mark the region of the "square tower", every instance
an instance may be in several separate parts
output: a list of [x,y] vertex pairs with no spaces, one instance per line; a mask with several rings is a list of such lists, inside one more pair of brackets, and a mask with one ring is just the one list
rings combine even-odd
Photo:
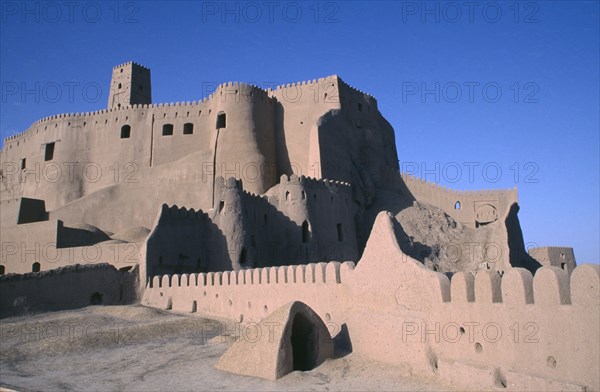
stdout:
[[125,106],[137,104],[151,104],[151,88],[150,69],[142,66],[133,62],[129,62],[117,66],[113,68],[108,105],[109,108],[119,108]]

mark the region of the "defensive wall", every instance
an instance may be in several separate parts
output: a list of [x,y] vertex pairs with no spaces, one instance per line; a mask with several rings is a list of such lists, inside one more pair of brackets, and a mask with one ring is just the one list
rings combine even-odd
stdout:
[[415,199],[442,209],[456,221],[472,228],[479,227],[505,218],[510,208],[514,203],[518,203],[517,188],[509,189],[463,191],[450,189],[433,182],[423,180],[405,173],[401,173],[400,177],[408,190]]
[[302,266],[288,266],[213,273],[156,276],[148,284],[142,298],[143,305],[245,322],[255,322],[292,300],[304,301],[315,310],[334,334],[347,328],[353,352],[381,361],[408,366],[413,373],[435,374],[460,384],[465,378],[483,380],[470,388],[521,390],[598,390],[600,347],[589,342],[598,342],[600,331],[599,303],[600,269],[594,265],[581,265],[570,274],[554,267],[541,267],[534,276],[522,268],[509,269],[502,275],[495,271],[481,270],[476,273],[455,273],[452,277],[428,270],[420,263],[401,252],[394,233],[395,221],[385,213],[380,213],[363,256],[355,268],[353,263],[321,263]]
[[0,274],[16,273],[21,274],[31,272],[44,271],[63,267],[74,264],[92,264],[107,263],[119,269],[130,269],[140,263],[140,255],[141,243],[127,243],[116,241],[107,241],[109,238],[87,230],[75,228],[65,227],[61,220],[47,220],[49,221],[22,224],[2,229],[2,234],[0,246]]
[[156,274],[207,271],[222,271],[261,266],[272,266],[334,260],[357,260],[358,254],[350,184],[333,181],[283,175],[278,186],[267,196],[259,196],[243,190],[242,181],[231,177],[226,181],[221,177],[216,178],[215,207],[206,212],[162,204],[145,245],[147,269],[145,277],[150,278]]
[[[70,309],[83,307],[91,305],[121,305],[135,302],[136,294],[134,289],[137,285],[137,271],[127,272],[122,272],[107,264],[96,264],[94,265],[74,265],[49,271],[23,274],[13,274],[0,276],[0,317],[18,316],[35,312]],[[5,332],[11,333],[10,325]]]
[[553,246],[551,247],[541,247],[529,248],[528,251],[529,255],[545,266],[551,266],[560,268],[567,271],[569,274],[572,273],[576,265],[573,248],[569,247],[557,247]]

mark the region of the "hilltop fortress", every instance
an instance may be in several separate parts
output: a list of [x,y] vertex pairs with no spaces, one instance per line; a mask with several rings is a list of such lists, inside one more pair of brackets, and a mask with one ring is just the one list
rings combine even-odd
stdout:
[[[599,269],[594,265],[576,266],[573,250],[565,247],[525,248],[517,214],[519,209],[516,189],[456,191],[399,172],[394,130],[378,110],[376,99],[346,84],[337,76],[265,89],[239,82],[222,84],[209,96],[199,101],[153,105],[150,70],[131,61],[113,68],[107,109],[86,113],[63,114],[40,119],[23,132],[5,139],[1,152],[0,197],[2,244],[0,263],[0,308],[4,316],[31,310],[75,307],[91,303],[136,303],[242,322],[260,321],[273,314],[304,314],[304,323],[325,323],[336,336],[344,332],[354,351],[386,362],[410,364],[415,372],[431,372],[451,379],[459,374],[479,380],[478,387],[598,389]],[[447,323],[456,323],[459,340],[467,325],[499,324],[505,336],[491,343],[481,331],[455,345],[438,337]],[[539,345],[526,345],[507,336],[514,323],[521,332],[535,324]],[[80,276],[94,282],[70,291],[61,285]],[[309,310],[296,306],[272,313],[292,301],[303,301]],[[230,371],[236,360],[232,353],[221,367]]]

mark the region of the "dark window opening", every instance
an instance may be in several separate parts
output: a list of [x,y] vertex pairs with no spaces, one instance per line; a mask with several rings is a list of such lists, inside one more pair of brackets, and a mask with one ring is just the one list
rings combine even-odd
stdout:
[[302,191],[301,196],[303,200],[306,199],[306,195],[305,191]]
[[185,123],[183,129],[183,133],[184,135],[188,135],[193,134],[193,129],[194,127],[192,123]]
[[302,242],[304,243],[308,242],[309,236],[309,225],[307,221],[305,220],[302,224]]
[[102,294],[98,292],[96,292],[92,294],[90,298],[90,304],[93,305],[101,305],[102,303]]
[[21,159],[21,170],[27,169],[26,168],[26,158],[22,158],[24,159]]
[[223,210],[225,205],[225,203],[222,199],[219,203],[218,213],[219,212],[220,214]]
[[240,265],[244,265],[247,261],[247,253],[245,248],[242,248],[240,253],[239,262]]
[[291,342],[293,362],[293,370],[306,371],[311,370],[317,365],[318,347],[318,330],[307,317],[300,313],[295,315],[292,326]]
[[49,161],[52,160],[54,156],[55,144],[54,142],[50,143],[47,143],[45,146],[45,153],[44,157],[45,161]]
[[454,209],[459,210],[461,208],[461,204],[460,201],[456,201],[455,206],[454,204]]
[[173,135],[173,125],[171,124],[164,124],[162,130],[162,135],[164,136],[168,136]]
[[173,306],[173,304],[172,297],[169,297],[167,302],[166,309],[167,310],[172,310]]
[[121,139],[130,138],[131,129],[130,125],[123,125],[121,128],[121,135],[120,137]]
[[561,263],[561,269],[566,270],[566,263]]
[[40,263],[38,262],[34,262],[32,265],[32,272],[39,272],[40,270]]
[[226,114],[224,113],[219,113],[217,116],[216,128],[218,129],[221,128],[226,128]]
[[198,312],[197,311],[197,302],[195,299],[192,304],[191,314],[192,313]]
[[120,82],[118,85],[118,89],[121,89],[122,88],[122,84]]
[[5,267],[4,265],[0,265],[0,275],[4,275],[5,273]]
[[289,198],[290,192],[288,191],[286,191],[285,195],[285,199],[286,201],[290,199]]
[[343,226],[342,223],[338,223],[337,226],[337,231],[338,241],[341,242],[344,240]]

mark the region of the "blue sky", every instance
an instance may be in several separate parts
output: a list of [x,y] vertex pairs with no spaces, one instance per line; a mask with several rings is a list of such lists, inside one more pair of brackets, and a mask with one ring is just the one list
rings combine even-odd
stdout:
[[380,110],[394,128],[401,166],[416,175],[460,189],[508,188],[518,186],[521,224],[527,244],[573,246],[578,263],[599,261],[600,50],[599,3],[594,1],[475,2],[398,2],[298,2],[294,1],[222,2],[27,2],[2,1],[0,76],[2,87],[0,130],[2,138],[25,129],[40,117],[59,113],[97,110],[106,106],[112,66],[132,60],[152,68],[153,102],[191,101],[205,96],[214,85],[227,81],[244,81],[263,86],[306,80],[334,74],[378,99]]

